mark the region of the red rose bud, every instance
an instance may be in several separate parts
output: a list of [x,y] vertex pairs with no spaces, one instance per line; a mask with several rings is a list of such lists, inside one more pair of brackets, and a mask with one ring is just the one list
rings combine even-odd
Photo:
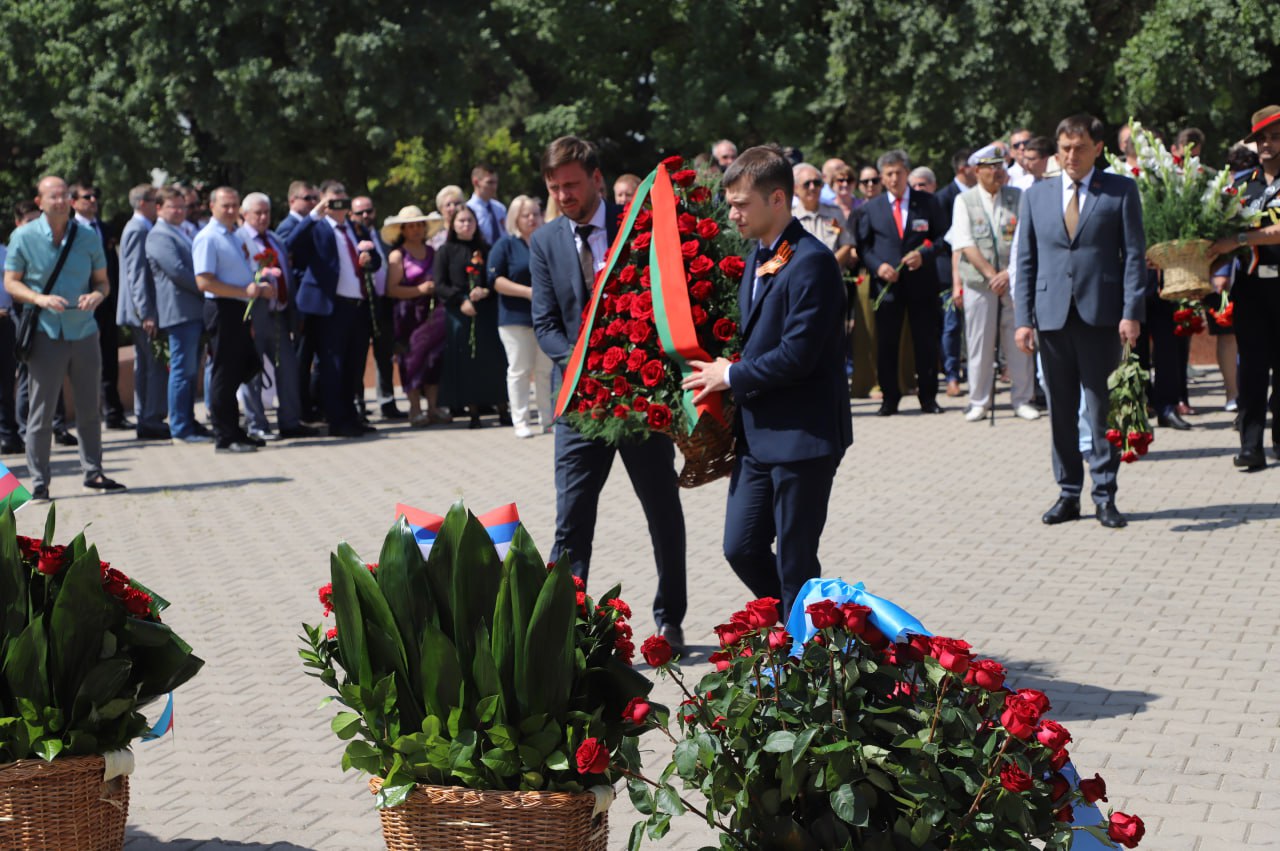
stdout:
[[622,714],[623,719],[635,725],[643,725],[651,709],[651,705],[641,697],[637,697],[632,698],[625,707]]
[[933,243],[930,239],[925,239],[922,244],[923,249],[933,249]]
[[622,375],[614,378],[612,385],[612,390],[614,395],[619,396],[625,395],[630,389],[630,384]]
[[683,156],[678,155],[672,155],[662,160],[661,164],[669,173],[673,173],[682,169],[684,162]]
[[1055,802],[1061,800],[1070,793],[1071,789],[1069,781],[1059,772],[1055,772],[1049,779],[1051,790],[1051,800]]
[[859,636],[865,632],[869,624],[868,619],[871,613],[871,608],[850,602],[846,602],[839,607],[844,621],[844,628],[849,632]]
[[697,179],[697,171],[685,169],[678,171],[671,175],[672,182],[678,186],[683,187],[688,187],[693,185]]
[[1074,818],[1074,814],[1072,805],[1066,804],[1055,812],[1054,816],[1055,820],[1061,823],[1071,823]]
[[1057,722],[1052,720],[1044,720],[1036,734],[1037,740],[1045,747],[1052,751],[1059,751],[1072,741],[1070,733],[1061,725]]
[[693,234],[698,223],[698,218],[688,213],[681,213],[677,218],[677,230],[683,236]]
[[714,323],[712,331],[714,336],[719,340],[723,342],[730,341],[736,332],[737,326],[733,321],[727,318],[721,318]]
[[647,419],[647,423],[652,430],[661,430],[667,428],[670,424],[672,419],[670,410],[666,405],[658,404],[651,404],[646,411]]
[[1062,769],[1070,759],[1068,751],[1064,749],[1054,753],[1051,758],[1050,765],[1053,770],[1057,771]]
[[1109,429],[1106,433],[1106,439],[1114,446],[1119,447],[1122,442],[1122,433],[1117,429]]
[[721,272],[731,279],[736,280],[742,277],[745,271],[745,262],[739,257],[730,255],[724,258],[720,261],[719,266]]
[[932,640],[931,636],[915,634],[909,634],[908,639],[909,645],[912,649],[914,657],[912,661],[921,662],[925,656],[931,654]]
[[771,650],[777,652],[785,652],[792,646],[792,638],[784,627],[775,627],[769,631],[768,638],[768,645]]
[[592,737],[584,740],[576,752],[576,761],[579,774],[599,774],[604,772],[609,764],[609,753],[607,747],[597,738]]
[[722,648],[728,648],[739,643],[745,635],[753,631],[751,625],[745,621],[735,618],[726,623],[714,627],[721,644]]
[[1173,318],[1175,322],[1185,322],[1193,317],[1194,313],[1191,309],[1184,308],[1174,311]]
[[1122,454],[1121,459],[1123,463],[1133,463],[1139,458],[1138,454],[1133,450],[1127,450]]
[[646,412],[650,405],[648,398],[637,396],[632,401],[632,409],[640,413]]
[[626,360],[627,354],[625,350],[617,346],[612,346],[604,354],[603,361],[603,365],[606,371],[613,372]]
[[1000,778],[1003,788],[1014,793],[1021,793],[1031,790],[1034,785],[1033,779],[1014,764],[1006,764],[1000,772]]
[[722,650],[711,654],[708,658],[708,661],[715,665],[717,671],[724,671],[729,669],[732,664],[732,660],[729,654]]
[[1145,825],[1139,817],[1125,814],[1121,812],[1114,812],[1109,819],[1107,834],[1108,838],[1126,848],[1136,848],[1145,834]]
[[744,619],[755,629],[763,629],[771,627],[778,623],[779,617],[778,606],[780,602],[777,598],[767,597],[754,600],[747,604],[742,614]]
[[1001,716],[1001,723],[1010,734],[1019,739],[1026,740],[1035,734],[1040,714],[1030,702],[1011,695],[1006,700],[1005,707]]
[[1144,441],[1135,445],[1134,449],[1140,458],[1145,456],[1149,450],[1148,444]]
[[641,644],[641,652],[646,661],[651,667],[658,668],[667,664],[672,660],[673,652],[667,639],[660,635],[652,635]]
[[1041,691],[1035,689],[1026,688],[1022,689],[1018,689],[1016,693],[1018,697],[1031,703],[1037,710],[1042,715],[1051,711],[1051,704],[1047,696]]
[[806,606],[805,612],[810,616],[814,628],[820,630],[842,625],[843,618],[836,604],[830,600],[822,600]]
[[700,204],[708,202],[711,198],[711,193],[709,187],[700,186],[692,189],[688,194],[688,199],[691,203]]
[[66,555],[66,547],[62,545],[54,545],[52,546],[41,546],[37,562],[37,569],[42,575],[51,576],[57,574],[67,560]]
[[716,238],[719,234],[720,230],[719,226],[714,220],[708,219],[703,219],[697,222],[695,230],[698,236],[704,239],[709,240]]
[[945,637],[935,636],[931,643],[931,655],[938,660],[944,669],[956,674],[963,675],[967,672],[972,659],[971,647],[966,641]]
[[1006,674],[1004,666],[994,660],[986,659],[976,659],[971,661],[970,666],[965,676],[965,684],[970,685],[975,685],[987,691],[995,692],[1002,688]]
[[1107,793],[1105,781],[1096,772],[1093,779],[1081,779],[1079,783],[1079,789],[1085,801],[1091,804],[1099,800],[1107,801]]
[[627,406],[619,404],[614,406],[611,413],[614,418],[621,419],[625,419],[628,414]]

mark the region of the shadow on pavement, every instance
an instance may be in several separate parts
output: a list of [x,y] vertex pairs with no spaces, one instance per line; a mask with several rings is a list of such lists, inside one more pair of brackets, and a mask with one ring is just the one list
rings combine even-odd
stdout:
[[[204,482],[179,483],[132,488],[128,488],[124,493],[131,494],[143,494],[169,492],[191,492],[232,488],[257,484],[279,484],[293,482],[293,478],[278,476],[260,477]],[[74,488],[74,492],[66,493],[58,493],[62,489],[56,477],[50,489],[56,501],[61,501],[85,498],[99,498],[105,495],[85,491],[78,483],[72,486],[67,486],[68,491]]]
[[1006,666],[1008,673],[1006,685],[1013,689],[1030,688],[1045,692],[1053,706],[1048,716],[1060,722],[1131,716],[1143,712],[1148,704],[1159,695],[1133,690],[1115,690],[1083,683],[1076,683],[1054,675],[1051,666],[1038,662],[996,659]]
[[1232,447],[1221,447],[1171,450],[1164,450],[1152,449],[1143,460],[1166,460],[1232,456],[1240,451],[1238,446]]
[[124,847],[130,851],[225,851],[305,851],[313,851],[310,847],[296,845],[288,842],[262,843],[251,842],[247,843],[216,838],[205,839],[183,838],[168,840],[162,840],[136,827],[127,826]]
[[1280,519],[1280,502],[1264,503],[1226,504],[1203,506],[1191,506],[1167,509],[1151,512],[1133,512],[1128,515],[1129,521],[1172,520],[1184,519],[1195,522],[1172,526],[1169,530],[1177,532],[1205,532],[1236,527],[1247,523]]

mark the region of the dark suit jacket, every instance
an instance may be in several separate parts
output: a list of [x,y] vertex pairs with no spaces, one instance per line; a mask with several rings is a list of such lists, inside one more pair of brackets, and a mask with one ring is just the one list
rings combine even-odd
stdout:
[[[872,296],[877,295],[884,285],[875,273],[883,263],[896,268],[908,252],[919,249],[924,261],[919,269],[913,271],[904,267],[899,274],[899,281],[894,287],[903,286],[937,291],[940,286],[935,262],[946,231],[937,199],[929,193],[912,190],[908,196],[908,205],[904,217],[904,236],[899,237],[892,210],[890,193],[886,191],[864,205],[865,212],[859,222],[859,245],[862,259],[873,277]],[[891,289],[885,301],[893,300],[894,294]],[[926,240],[933,244],[932,248],[923,247]]]
[[[285,239],[285,246],[290,253],[296,276],[294,302],[301,313],[325,316],[332,314],[340,270],[338,240],[329,224],[308,216],[304,221],[293,228]],[[380,256],[374,250],[375,270],[380,264]]]
[[1118,325],[1121,319],[1144,321],[1147,274],[1141,200],[1135,180],[1095,169],[1089,182],[1074,239],[1068,240],[1063,213],[1063,182],[1058,178],[1038,182],[1023,193],[1019,217],[1016,284],[1014,294],[1016,326],[1051,331],[1064,328],[1072,301],[1084,322],[1098,327]]
[[[592,282],[584,282],[575,242],[574,222],[566,216],[561,216],[534,232],[530,244],[530,266],[532,281],[532,313],[534,328],[540,347],[553,361],[560,363],[570,356],[578,336],[584,312],[590,302]],[[617,234],[621,208],[605,201],[605,221],[608,240],[611,247]]]
[[[950,228],[952,224],[955,200],[963,191],[960,185],[953,179],[949,184],[938,191],[935,195],[942,217],[944,228],[944,235]],[[951,248],[945,240],[939,243],[939,249],[936,254],[935,262],[940,286],[947,289],[952,285],[951,266]]]
[[845,368],[846,339],[844,330],[845,292],[841,271],[832,253],[793,219],[781,237],[795,253],[777,274],[761,278],[752,299],[757,253],[749,255],[740,291],[743,348],[740,361],[730,368],[730,379],[736,406],[735,430],[751,457],[768,464],[790,463],[828,456],[841,457],[852,441],[851,414]]

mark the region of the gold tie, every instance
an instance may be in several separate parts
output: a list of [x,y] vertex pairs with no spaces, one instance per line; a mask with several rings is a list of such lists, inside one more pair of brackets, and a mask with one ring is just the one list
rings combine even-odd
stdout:
[[1073,190],[1064,212],[1064,220],[1069,240],[1074,241],[1079,221],[1079,197],[1078,193],[1080,184],[1077,182],[1073,182]]

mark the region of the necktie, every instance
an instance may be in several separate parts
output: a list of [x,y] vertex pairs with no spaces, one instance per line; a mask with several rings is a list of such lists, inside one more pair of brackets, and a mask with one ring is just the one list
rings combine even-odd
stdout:
[[1064,212],[1064,220],[1069,239],[1073,241],[1075,237],[1079,221],[1079,182],[1073,182],[1072,187],[1072,192]]
[[490,245],[494,245],[501,237],[501,227],[495,206],[492,201],[485,201],[489,215]]
[[894,213],[894,218],[899,238],[901,239],[904,234],[904,224],[901,206],[902,202],[902,198],[895,198],[893,203]]
[[361,272],[359,264],[358,255],[355,249],[355,244],[352,238],[345,228],[340,226],[336,230],[341,237],[351,261],[354,274],[356,278],[361,299],[363,296],[363,287],[359,285]]
[[578,251],[580,265],[588,295],[594,286],[595,278],[595,260],[589,244],[589,237],[594,228],[592,224],[574,226],[579,242]]
[[[282,274],[276,283],[278,305],[282,308],[286,306],[288,297],[287,286],[282,268]],[[264,251],[268,249],[275,251],[275,249],[267,235],[264,233],[259,235]],[[280,254],[276,252],[278,259]]]

